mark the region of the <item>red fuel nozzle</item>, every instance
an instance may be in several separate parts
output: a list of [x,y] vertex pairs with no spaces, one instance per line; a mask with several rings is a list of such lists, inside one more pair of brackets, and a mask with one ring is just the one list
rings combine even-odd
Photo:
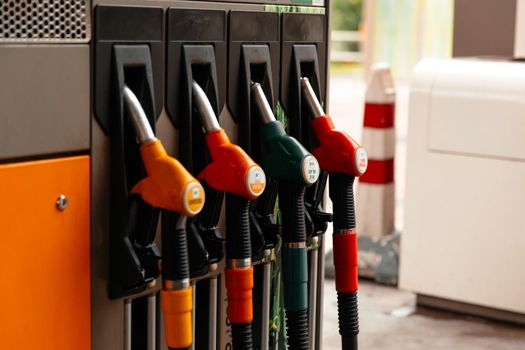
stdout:
[[212,161],[197,177],[204,180],[212,187],[217,190],[235,194],[246,198],[252,200],[258,197],[264,191],[266,180],[264,172],[260,166],[255,163],[241,147],[232,143],[224,130],[219,125],[214,112],[204,92],[196,82],[193,82],[193,94],[195,99],[201,122],[206,132],[206,140]]
[[307,78],[301,78],[302,90],[314,116],[311,124],[319,144],[312,152],[319,162],[321,169],[331,172],[337,172],[352,175],[357,177],[363,174],[366,170],[368,162],[366,152],[353,138],[345,132],[340,130],[336,130],[330,116],[324,113]]
[[213,161],[199,174],[198,178],[203,179],[212,187],[218,190],[235,194],[252,200],[258,197],[264,190],[266,181],[264,171],[238,146],[231,143],[223,128],[206,133],[206,139],[210,153]]

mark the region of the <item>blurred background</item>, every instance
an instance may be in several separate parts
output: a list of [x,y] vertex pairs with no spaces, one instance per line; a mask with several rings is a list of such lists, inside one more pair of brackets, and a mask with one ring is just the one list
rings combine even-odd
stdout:
[[[384,186],[376,183],[356,184],[360,259],[360,346],[364,349],[525,349],[525,273],[524,239],[525,228],[520,217],[525,211],[524,202],[518,198],[525,196],[524,151],[525,118],[520,113],[525,97],[519,90],[523,76],[523,64],[513,61],[522,56],[524,20],[522,1],[416,0],[332,0],[330,113],[337,127],[347,131],[366,148],[371,159],[382,152],[395,159],[393,179]],[[325,293],[324,336],[325,349],[338,349],[337,310],[333,279],[332,255],[328,252]],[[395,103],[395,118],[390,133],[364,128],[367,104]],[[486,215],[500,234],[493,240],[480,230],[479,218]],[[476,201],[508,202],[506,210],[494,211],[491,205],[475,205]],[[504,171],[498,175],[480,175],[493,165]],[[441,191],[453,205],[448,206],[433,197]],[[447,182],[458,182],[458,187],[446,194]],[[371,226],[380,223],[384,232],[372,232]],[[508,190],[501,182],[503,178],[512,181]],[[491,189],[482,196],[487,180]],[[327,238],[327,251],[331,249],[331,238]],[[488,147],[481,137],[492,140]],[[507,171],[516,175],[507,178]],[[440,181],[443,187],[434,188]]]

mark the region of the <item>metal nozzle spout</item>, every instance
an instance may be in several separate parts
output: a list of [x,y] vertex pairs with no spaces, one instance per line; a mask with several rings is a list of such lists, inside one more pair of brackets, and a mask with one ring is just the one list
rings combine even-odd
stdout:
[[276,119],[265,95],[261,85],[258,83],[251,83],[251,92],[259,110],[264,124],[268,124],[268,123],[276,121]]
[[156,140],[155,135],[148,120],[144,110],[135,94],[126,86],[124,86],[123,91],[123,98],[125,106],[127,107],[131,118],[131,121],[135,130],[136,136],[141,144],[149,142]]
[[206,132],[206,133],[221,129],[218,120],[206,94],[197,82],[193,81],[192,84],[192,93],[196,107],[197,107],[202,125]]
[[302,77],[300,80],[302,91],[309,107],[314,116],[312,117],[315,118],[325,115],[325,113],[310,83],[308,78]]

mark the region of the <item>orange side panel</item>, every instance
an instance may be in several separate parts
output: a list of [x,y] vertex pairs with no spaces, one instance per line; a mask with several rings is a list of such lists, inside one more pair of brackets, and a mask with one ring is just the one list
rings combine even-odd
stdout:
[[[90,205],[89,156],[79,156],[68,158],[0,165],[0,349],[19,350],[35,349],[42,350],[90,350]],[[68,198],[68,207],[62,211],[57,209],[56,200],[62,194]]]

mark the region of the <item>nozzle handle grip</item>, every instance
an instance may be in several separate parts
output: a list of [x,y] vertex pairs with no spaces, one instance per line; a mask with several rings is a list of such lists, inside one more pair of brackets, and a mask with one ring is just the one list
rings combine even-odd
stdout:
[[189,279],[190,275],[186,229],[185,227],[181,227],[172,232],[166,230],[162,230],[162,274],[163,280],[176,281],[181,281],[187,279]]
[[229,193],[226,193],[226,257],[228,260],[247,259],[251,258],[251,247],[250,224],[249,216],[250,208],[250,204],[249,200],[243,197]]
[[304,198],[305,194],[305,185],[295,183],[297,182],[281,181],[279,183],[279,206],[282,213],[282,236],[284,243],[305,243],[307,238],[306,230]]

